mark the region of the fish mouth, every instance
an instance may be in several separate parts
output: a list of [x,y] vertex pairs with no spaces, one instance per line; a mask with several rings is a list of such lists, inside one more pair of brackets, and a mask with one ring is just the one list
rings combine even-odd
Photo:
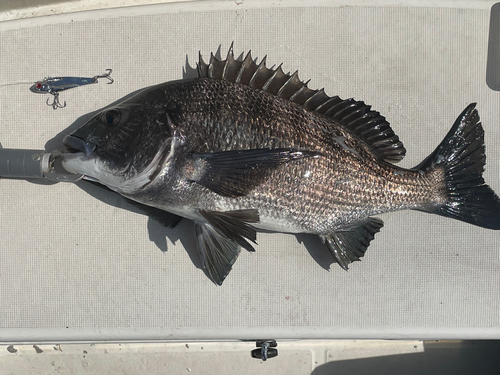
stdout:
[[86,141],[83,139],[73,135],[68,135],[63,138],[63,143],[66,147],[69,153],[82,153],[86,156],[89,156],[96,148],[96,144]]

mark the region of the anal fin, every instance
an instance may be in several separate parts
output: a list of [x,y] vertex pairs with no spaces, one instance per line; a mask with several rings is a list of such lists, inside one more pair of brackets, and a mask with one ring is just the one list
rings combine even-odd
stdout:
[[355,261],[359,261],[361,257],[363,257],[371,241],[376,233],[379,232],[383,225],[383,221],[376,218],[369,218],[361,222],[349,231],[337,232],[321,237],[324,242],[332,254],[335,260],[344,270],[348,270],[349,264]]
[[256,230],[247,223],[258,222],[259,218],[257,210],[242,210],[221,212],[201,210],[199,212],[206,222],[195,222],[195,229],[198,248],[203,266],[214,283],[220,286],[229,273],[240,252],[241,246],[249,251],[255,251],[247,239],[255,243],[256,237]]

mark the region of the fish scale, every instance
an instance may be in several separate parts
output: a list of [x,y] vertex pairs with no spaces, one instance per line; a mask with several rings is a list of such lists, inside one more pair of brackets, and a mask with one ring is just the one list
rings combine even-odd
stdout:
[[265,66],[265,58],[259,63],[254,62],[249,52],[241,62],[235,59],[231,47],[225,60],[220,61],[212,55],[208,65],[200,58],[198,66],[199,78],[168,82],[145,89],[98,114],[64,140],[69,150],[63,156],[63,165],[68,171],[85,175],[86,179],[99,182],[143,206],[146,211],[169,227],[173,226],[183,217],[194,221],[196,240],[202,263],[209,277],[219,286],[229,273],[242,247],[252,252],[257,239],[256,230],[316,234],[321,238],[337,263],[344,269],[362,257],[376,234],[384,224],[373,215],[404,209],[413,209],[450,217],[490,229],[500,229],[500,200],[481,178],[484,164],[484,133],[474,104],[467,106],[443,141],[430,156],[415,168],[405,169],[393,165],[404,157],[406,150],[384,117],[363,102],[329,96],[322,90],[312,90],[295,74],[284,73],[281,67],[270,69]]

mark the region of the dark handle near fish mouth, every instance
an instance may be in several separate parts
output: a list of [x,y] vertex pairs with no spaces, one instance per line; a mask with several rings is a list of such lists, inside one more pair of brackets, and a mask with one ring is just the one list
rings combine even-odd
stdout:
[[57,182],[75,182],[82,179],[83,175],[70,173],[63,168],[61,162],[61,151],[56,151],[48,152],[44,150],[14,149],[9,149],[3,148],[0,144],[0,177],[9,178],[22,178],[26,179],[35,178],[45,178]]

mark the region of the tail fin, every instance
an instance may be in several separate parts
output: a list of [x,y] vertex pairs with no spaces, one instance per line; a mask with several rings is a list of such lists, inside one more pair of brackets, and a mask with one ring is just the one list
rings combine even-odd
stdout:
[[481,174],[484,170],[485,160],[484,132],[479,119],[479,115],[473,102],[460,115],[447,135],[435,151],[416,168],[425,172],[438,168],[444,170],[446,202],[429,210],[440,215],[453,218],[482,227],[496,230],[500,229],[500,199],[485,182]]

